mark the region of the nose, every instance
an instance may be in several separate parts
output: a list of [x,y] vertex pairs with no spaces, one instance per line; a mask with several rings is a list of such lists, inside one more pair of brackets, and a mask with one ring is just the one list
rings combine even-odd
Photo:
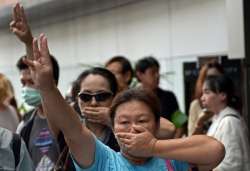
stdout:
[[200,99],[203,104],[205,100],[205,96],[203,94],[200,98]]
[[90,105],[93,106],[97,106],[98,103],[97,102],[94,96],[93,95],[90,101]]
[[138,133],[138,132],[135,128],[136,124],[134,124],[136,123],[132,124],[130,129],[130,133]]

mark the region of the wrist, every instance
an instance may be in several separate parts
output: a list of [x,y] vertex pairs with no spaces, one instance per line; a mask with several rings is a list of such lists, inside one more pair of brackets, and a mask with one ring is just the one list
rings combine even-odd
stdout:
[[29,38],[24,42],[26,46],[26,48],[30,48],[31,47],[32,49],[33,43],[33,36],[32,36]]
[[152,155],[153,156],[157,155],[157,143],[160,141],[158,139],[154,138],[151,143],[152,143],[152,147],[151,151]]

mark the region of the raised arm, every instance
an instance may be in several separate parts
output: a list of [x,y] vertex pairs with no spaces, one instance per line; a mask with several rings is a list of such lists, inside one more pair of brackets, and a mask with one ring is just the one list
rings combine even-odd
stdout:
[[203,135],[196,135],[191,137],[179,139],[162,140],[158,140],[148,131],[144,128],[140,126],[136,127],[138,134],[128,133],[117,133],[116,135],[119,139],[122,144],[128,152],[136,156],[143,157],[155,156],[156,157],[185,161],[198,167],[200,171],[208,171],[212,169],[220,163],[224,157],[225,151],[224,147],[221,143],[214,139],[210,137]]
[[12,20],[10,23],[10,28],[11,32],[15,34],[18,38],[19,40],[25,44],[26,49],[26,53],[27,57],[32,58],[33,54],[32,49],[33,36],[27,21],[23,6],[22,6],[18,3],[13,7],[12,14]]
[[86,127],[82,125],[77,115],[73,109],[68,105],[61,94],[57,88],[53,78],[53,71],[48,48],[46,36],[42,35],[39,38],[40,46],[40,50],[38,46],[38,41],[35,39],[33,42],[33,52],[34,60],[26,59],[24,61],[29,67],[31,71],[32,78],[37,89],[41,91],[43,107],[47,115],[47,119],[57,126],[63,133],[70,150],[77,162],[82,166],[87,166],[91,165],[94,159],[95,144],[93,135],[91,133]]

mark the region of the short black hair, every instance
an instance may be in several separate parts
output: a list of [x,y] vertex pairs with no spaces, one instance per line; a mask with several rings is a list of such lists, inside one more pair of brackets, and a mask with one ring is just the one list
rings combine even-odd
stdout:
[[118,90],[118,85],[115,77],[113,73],[108,70],[104,68],[98,67],[94,67],[90,69],[84,71],[78,76],[77,81],[79,85],[80,87],[80,85],[85,78],[89,75],[91,74],[95,75],[99,75],[103,77],[108,81],[110,88],[111,92],[112,90],[113,96],[115,96]]
[[127,90],[126,90],[118,94],[113,101],[112,104],[110,111],[110,114],[113,127],[114,125],[114,120],[116,113],[117,108],[121,105],[128,102],[133,101],[137,101],[145,103],[150,109],[154,115],[155,121],[159,126],[160,118],[160,104],[159,100],[153,92],[140,88],[132,88]]
[[226,94],[227,98],[227,105],[236,109],[239,110],[241,109],[241,102],[239,98],[239,97],[236,96],[235,91],[235,87],[233,82],[231,78],[230,78],[226,75],[220,75],[216,76],[214,75],[210,75],[212,76],[207,76],[204,82],[204,83],[208,88],[210,90],[215,93],[222,93]]
[[147,56],[149,57],[145,57],[137,61],[137,62],[135,66],[135,70],[143,73],[149,68],[154,67],[160,68],[160,65],[158,61],[152,56]]
[[132,73],[131,74],[131,76],[128,82],[128,86],[131,82],[134,74],[132,66],[130,62],[126,57],[122,56],[115,56],[113,57],[106,62],[105,67],[106,67],[112,63],[117,62],[119,62],[121,64],[122,68],[122,73],[124,74],[128,72]]
[[[59,65],[55,57],[51,55],[50,54],[53,70],[53,77],[56,83],[57,86],[59,79],[60,68],[59,70]],[[19,71],[26,69],[28,69],[28,67],[23,61],[24,58],[26,58],[25,54],[24,56],[21,56],[17,62],[16,67],[17,67]]]

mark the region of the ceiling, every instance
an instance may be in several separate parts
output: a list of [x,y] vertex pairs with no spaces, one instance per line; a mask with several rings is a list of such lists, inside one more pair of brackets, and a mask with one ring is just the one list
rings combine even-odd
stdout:
[[[43,22],[48,23],[53,21],[53,22],[62,20],[66,20],[72,18],[84,15],[87,15],[107,10],[129,4],[134,3],[141,0],[38,0],[34,1],[26,0],[22,0],[21,2],[25,9],[25,12],[28,17],[29,22],[34,24],[39,22],[39,23]],[[11,19],[11,11],[12,5],[0,7],[0,28],[8,26]]]

